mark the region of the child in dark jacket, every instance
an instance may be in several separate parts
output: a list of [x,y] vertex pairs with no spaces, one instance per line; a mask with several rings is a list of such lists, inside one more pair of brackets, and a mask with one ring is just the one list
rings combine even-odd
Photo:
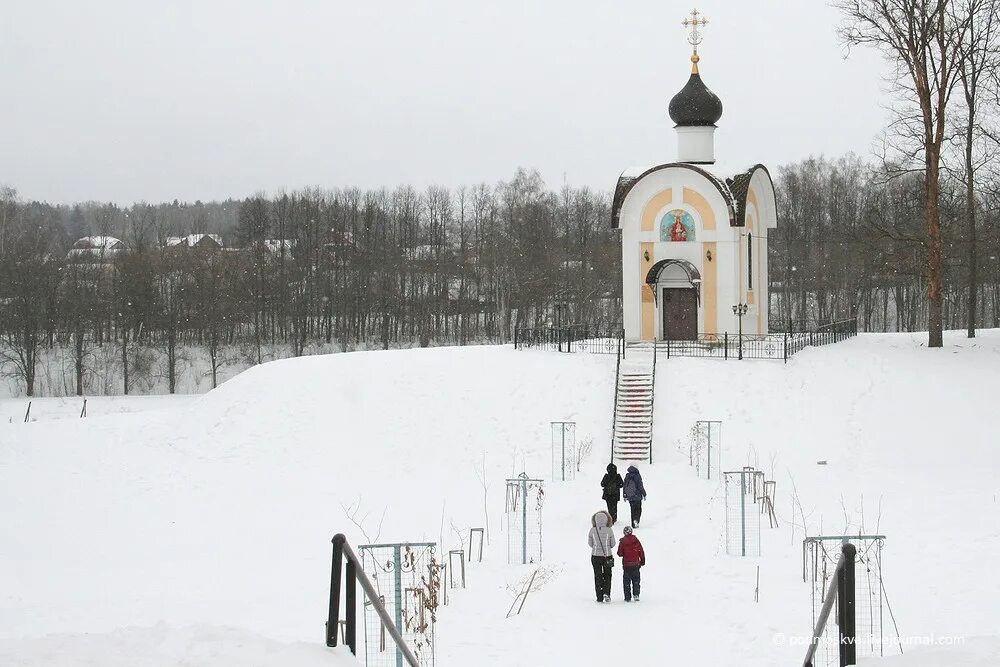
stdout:
[[640,587],[640,568],[645,565],[645,558],[643,548],[639,540],[633,533],[632,528],[627,525],[624,529],[624,536],[619,542],[617,553],[622,559],[623,573],[624,598],[626,602],[639,601]]

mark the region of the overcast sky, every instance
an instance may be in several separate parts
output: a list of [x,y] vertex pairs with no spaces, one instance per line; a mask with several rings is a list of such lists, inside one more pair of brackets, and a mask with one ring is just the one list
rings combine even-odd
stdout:
[[[86,200],[136,201],[209,200],[316,185],[325,187],[492,183],[510,176],[519,165],[539,169],[551,187],[570,182],[610,191],[623,168],[674,160],[675,139],[666,104],[688,79],[690,50],[681,22],[693,3],[658,0],[286,0],[282,1],[0,0],[0,183],[15,186],[24,198],[66,202]],[[885,122],[881,59],[871,51],[855,50],[847,60],[834,32],[839,16],[822,0],[711,0],[697,5],[709,20],[701,49],[701,76],[725,105],[716,140],[716,155],[726,166],[761,162],[772,167],[814,154],[839,155],[851,150],[868,156]]]

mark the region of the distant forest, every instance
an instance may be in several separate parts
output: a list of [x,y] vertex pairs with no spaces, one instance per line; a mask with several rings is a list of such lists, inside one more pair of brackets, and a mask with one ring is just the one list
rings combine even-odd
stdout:
[[[176,391],[178,358],[193,347],[203,354],[214,386],[222,366],[325,351],[510,341],[515,328],[587,324],[592,330],[612,332],[620,328],[620,249],[618,232],[610,227],[610,192],[579,188],[549,189],[536,171],[519,170],[509,181],[456,188],[314,189],[215,202],[118,205],[93,202],[64,206],[22,200],[12,188],[0,188],[0,372],[16,380],[26,395],[35,395],[38,359],[56,349],[66,361],[67,393],[93,393],[96,364],[116,364],[114,393],[129,393],[155,357],[170,392]],[[770,234],[771,328],[780,331],[792,320],[830,320],[855,316],[864,331],[913,331],[926,326],[927,295],[922,173],[903,174],[849,156],[835,160],[814,158],[773,170],[778,196],[778,228]],[[975,236],[965,227],[965,186],[956,179],[942,182],[945,284],[944,317],[947,328],[967,327],[971,256],[977,256],[977,326],[1000,327],[1000,187],[988,178],[978,185]]]

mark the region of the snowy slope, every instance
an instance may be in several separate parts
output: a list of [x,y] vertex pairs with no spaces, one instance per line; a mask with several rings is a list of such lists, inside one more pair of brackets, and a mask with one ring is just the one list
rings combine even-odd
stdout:
[[[915,335],[867,336],[798,355],[789,364],[673,359],[658,366],[655,466],[643,470],[650,496],[639,533],[649,555],[640,605],[624,605],[616,567],[612,606],[595,605],[586,539],[589,515],[602,506],[598,484],[610,442],[614,358],[479,347],[348,354],[283,361],[258,367],[180,408],[96,419],[0,425],[0,664],[250,664],[312,664],[314,658],[334,659],[321,647],[329,571],[329,537],[342,530],[357,544],[366,538],[346,517],[341,505],[360,504],[359,518],[370,538],[456,542],[450,527],[482,526],[482,491],[475,473],[485,453],[493,540],[484,563],[469,567],[469,583],[438,616],[438,666],[602,664],[630,655],[630,664],[748,665],[798,664],[805,650],[793,640],[810,632],[810,591],[801,581],[801,529],[789,526],[804,513],[811,535],[861,528],[886,533],[886,587],[902,634],[969,637],[961,647],[915,648],[903,656],[873,663],[895,666],[1000,664],[1000,633],[994,628],[1000,590],[989,565],[1000,558],[1000,481],[994,444],[1000,421],[993,394],[1000,383],[1000,333],[988,332],[974,344],[954,336],[945,350],[922,350]],[[547,485],[544,524],[545,564],[550,580],[530,595],[520,618],[504,619],[515,585],[531,570],[506,566],[500,524],[504,476],[522,471],[549,476],[549,420],[576,419],[581,440],[592,436],[595,448],[578,482]],[[687,433],[695,419],[723,419],[724,468],[756,463],[776,478],[781,528],[765,533],[759,560],[724,556],[721,491],[715,483],[697,479],[687,465]],[[143,663],[115,662],[139,645],[150,646]],[[760,602],[753,603],[757,564],[760,568]],[[803,511],[792,507],[793,480]]]
[[277,640],[321,641],[326,611],[331,535],[344,530],[356,544],[365,538],[347,519],[341,505],[359,503],[368,534],[374,539],[384,511],[380,540],[439,540],[443,527],[482,525],[481,490],[473,468],[486,456],[487,474],[503,503],[502,479],[531,456],[548,462],[549,420],[576,419],[582,431],[593,432],[610,419],[614,358],[518,353],[508,348],[471,347],[336,355],[282,361],[252,369],[184,408],[109,418],[0,425],[0,505],[5,529],[0,535],[0,637],[38,636],[54,632],[106,632],[122,627],[156,624],[234,626]]

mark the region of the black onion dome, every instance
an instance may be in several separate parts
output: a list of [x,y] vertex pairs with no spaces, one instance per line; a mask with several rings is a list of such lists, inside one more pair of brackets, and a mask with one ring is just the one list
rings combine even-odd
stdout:
[[722,117],[723,107],[721,101],[717,95],[707,88],[701,79],[700,75],[697,71],[692,73],[686,85],[669,102],[669,116],[677,126],[712,126]]

